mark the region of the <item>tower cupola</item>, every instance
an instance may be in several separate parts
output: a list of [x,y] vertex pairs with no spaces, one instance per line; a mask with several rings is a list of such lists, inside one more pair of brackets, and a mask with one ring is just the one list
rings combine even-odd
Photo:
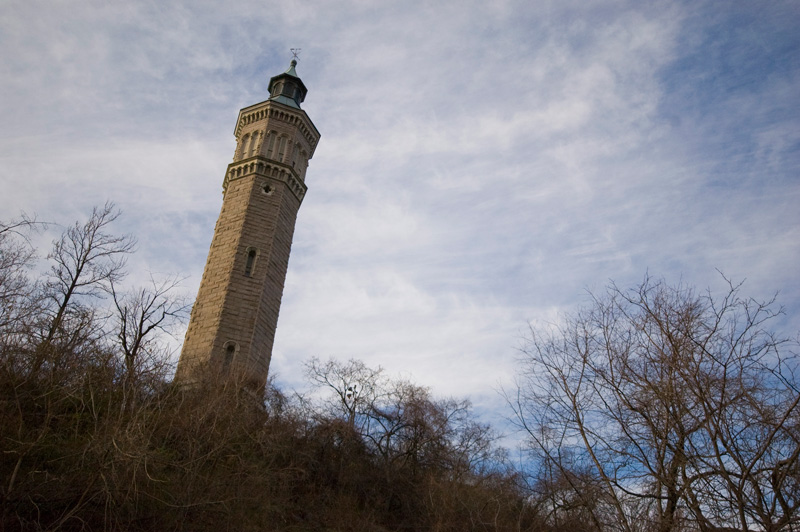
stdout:
[[297,61],[293,59],[288,70],[278,75],[271,78],[268,88],[270,95],[269,100],[278,102],[296,108],[300,109],[300,103],[303,102],[308,91],[302,81],[297,75],[295,68]]

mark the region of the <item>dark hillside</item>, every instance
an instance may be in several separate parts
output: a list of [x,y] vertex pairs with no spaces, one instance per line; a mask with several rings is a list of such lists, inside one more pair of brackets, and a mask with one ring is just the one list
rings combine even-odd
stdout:
[[474,421],[468,402],[433,399],[427,390],[409,383],[392,381],[357,362],[310,362],[308,377],[332,398],[315,403],[298,397],[290,400],[275,388],[254,392],[239,386],[235,375],[209,374],[189,388],[172,385],[164,339],[185,316],[187,305],[173,297],[174,280],[153,280],[151,287],[122,292],[124,257],[134,248],[132,238],[115,236],[107,230],[118,214],[110,204],[94,212],[88,222],[69,227],[49,255],[50,271],[39,279],[31,276],[34,254],[26,238],[38,225],[28,219],[0,226],[0,495],[3,530],[185,530],[189,531],[252,530],[532,530],[532,517],[515,474],[505,465],[490,428]]

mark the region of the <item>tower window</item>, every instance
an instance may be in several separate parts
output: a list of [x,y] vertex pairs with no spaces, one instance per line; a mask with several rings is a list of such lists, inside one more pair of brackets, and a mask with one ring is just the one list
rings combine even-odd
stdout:
[[248,248],[245,268],[245,272],[244,272],[247,277],[251,276],[254,269],[257,255],[257,250],[254,248]]
[[287,138],[285,137],[281,137],[279,141],[278,148],[278,154],[276,160],[280,162],[284,162],[284,153],[286,146]]
[[275,145],[276,135],[274,132],[270,132],[268,140],[267,149],[267,157],[269,158],[273,158]]
[[240,152],[240,156],[243,158],[247,156],[247,150],[250,139],[250,134],[245,134],[247,135],[244,135],[241,141]]
[[252,157],[255,153],[258,139],[258,134],[254,132],[251,136],[250,143],[248,151],[248,156]]
[[228,341],[224,346],[224,354],[222,366],[222,371],[227,374],[230,370],[231,365],[239,348],[238,344],[232,341]]

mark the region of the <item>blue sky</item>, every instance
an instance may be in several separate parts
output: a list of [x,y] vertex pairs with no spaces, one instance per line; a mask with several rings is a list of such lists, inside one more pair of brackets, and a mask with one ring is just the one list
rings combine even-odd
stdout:
[[110,198],[124,211],[117,229],[139,236],[139,252],[130,260],[132,284],[147,278],[147,272],[186,274],[185,293],[195,295],[221,203],[221,181],[234,149],[233,127],[239,109],[266,99],[268,78],[287,69],[291,48],[303,48],[297,70],[310,91],[303,106],[323,136],[306,175],[309,190],[299,213],[272,365],[284,386],[300,385],[303,362],[314,356],[360,359],[429,386],[440,395],[469,396],[483,409],[502,403],[494,389],[510,383],[529,322],[544,324],[588,301],[587,290],[601,291],[610,280],[629,287],[648,274],[704,288],[722,286],[718,270],[736,281],[746,279],[744,293],[763,299],[776,292],[788,311],[782,326],[797,334],[800,309],[800,2],[633,2],[618,1],[305,2],[5,1],[0,8],[0,217],[7,220],[22,211],[50,220],[69,223]]

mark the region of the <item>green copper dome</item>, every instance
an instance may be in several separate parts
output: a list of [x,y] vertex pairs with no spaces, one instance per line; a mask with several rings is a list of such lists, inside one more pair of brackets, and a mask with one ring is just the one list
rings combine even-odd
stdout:
[[271,78],[268,89],[270,93],[269,100],[278,102],[291,107],[300,108],[300,103],[303,102],[308,90],[298,76],[295,69],[297,61],[292,59],[289,69],[283,73]]

